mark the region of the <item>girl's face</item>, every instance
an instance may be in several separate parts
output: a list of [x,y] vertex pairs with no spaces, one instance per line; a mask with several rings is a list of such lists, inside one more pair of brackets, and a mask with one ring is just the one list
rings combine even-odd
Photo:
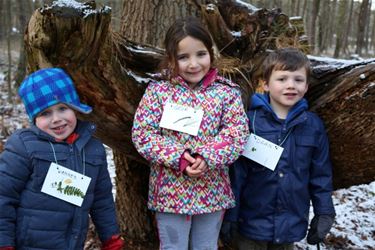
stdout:
[[177,55],[178,73],[189,85],[192,89],[200,82],[210,69],[211,65],[211,60],[209,52],[203,42],[190,36],[187,36],[178,43]]
[[307,91],[308,87],[307,82],[306,69],[303,67],[295,71],[273,70],[268,83],[264,85],[264,90],[269,92],[270,98],[270,103],[277,115],[281,118],[285,118],[289,111],[298,101],[302,99]]
[[35,119],[35,123],[38,128],[52,136],[57,140],[61,141],[67,138],[74,130],[76,126],[77,122],[76,116],[74,111],[69,107],[63,103],[59,103],[50,107],[39,113]]

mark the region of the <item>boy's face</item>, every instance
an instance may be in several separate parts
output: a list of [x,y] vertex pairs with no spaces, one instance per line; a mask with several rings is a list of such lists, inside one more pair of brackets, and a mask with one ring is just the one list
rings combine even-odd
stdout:
[[52,136],[57,140],[60,141],[65,139],[73,132],[75,128],[77,123],[77,119],[74,111],[69,107],[63,103],[59,103],[48,108],[38,114],[35,119],[35,123],[38,128]]
[[295,71],[287,71],[279,70],[273,71],[270,77],[269,82],[264,85],[264,90],[269,92],[271,105],[273,109],[287,114],[290,109],[300,100],[304,97],[304,95],[307,91],[308,87],[307,83],[306,68],[302,67]]

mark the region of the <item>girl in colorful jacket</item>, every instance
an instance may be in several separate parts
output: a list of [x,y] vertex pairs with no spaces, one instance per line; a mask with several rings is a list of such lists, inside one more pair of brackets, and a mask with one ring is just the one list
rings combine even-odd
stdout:
[[106,155],[105,150],[101,142],[93,137],[96,126],[90,123],[77,120],[75,112],[88,113],[92,111],[91,107],[81,103],[75,89],[71,78],[61,68],[49,68],[36,71],[24,80],[19,90],[19,94],[24,104],[32,127],[16,131],[6,142],[5,149],[0,156],[0,250],[46,249],[67,250],[83,250],[86,237],[90,215],[103,245],[102,250],[121,250],[124,241],[120,238],[112,192],[112,186],[107,168]]
[[189,244],[192,249],[217,249],[217,241],[224,211],[234,206],[235,202],[228,174],[228,166],[238,158],[248,137],[247,119],[243,106],[239,87],[230,81],[217,75],[217,70],[211,67],[214,59],[213,44],[210,34],[197,19],[189,18],[175,22],[168,30],[165,39],[166,59],[164,63],[170,67],[166,72],[169,80],[154,81],[149,84],[136,112],[132,132],[132,140],[139,153],[151,163],[148,208],[155,211],[160,241],[160,249],[188,249]]

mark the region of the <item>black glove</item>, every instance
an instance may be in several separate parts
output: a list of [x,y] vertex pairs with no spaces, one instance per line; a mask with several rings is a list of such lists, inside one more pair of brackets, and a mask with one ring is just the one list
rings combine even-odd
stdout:
[[333,224],[335,215],[316,215],[312,220],[310,224],[310,228],[307,237],[307,242],[312,245],[319,244],[317,243],[322,242],[330,230]]
[[233,239],[234,235],[237,230],[237,222],[223,221],[222,226],[220,232],[220,237],[225,245],[230,244]]

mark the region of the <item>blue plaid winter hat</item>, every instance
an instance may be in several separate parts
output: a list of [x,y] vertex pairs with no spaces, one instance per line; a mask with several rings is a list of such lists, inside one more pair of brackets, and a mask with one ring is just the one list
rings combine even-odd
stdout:
[[78,111],[87,114],[93,110],[90,106],[80,103],[79,97],[77,93],[72,80],[68,74],[62,68],[46,68],[36,71],[25,78],[20,87],[18,92],[25,106],[26,111],[29,117],[30,122],[33,122],[37,114],[46,109],[58,103],[63,103]]

